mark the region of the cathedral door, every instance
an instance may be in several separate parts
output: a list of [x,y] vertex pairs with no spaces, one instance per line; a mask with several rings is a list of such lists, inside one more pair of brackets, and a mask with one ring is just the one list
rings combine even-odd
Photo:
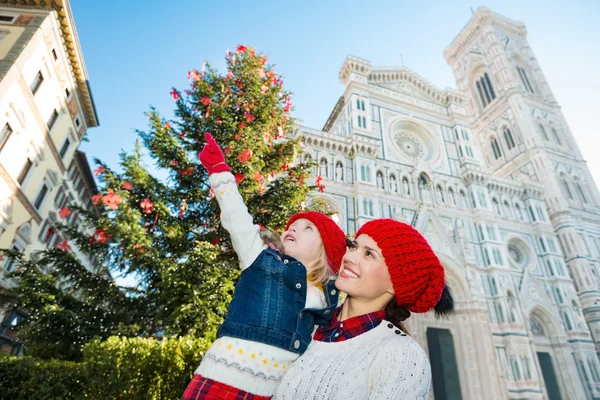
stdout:
[[435,400],[461,400],[461,391],[454,343],[452,335],[450,331],[446,329],[427,328],[427,340],[432,371],[432,381]]

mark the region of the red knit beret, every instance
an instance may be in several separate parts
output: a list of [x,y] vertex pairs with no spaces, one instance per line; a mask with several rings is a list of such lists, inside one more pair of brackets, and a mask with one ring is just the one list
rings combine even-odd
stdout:
[[340,268],[342,258],[346,251],[346,240],[344,232],[341,229],[331,218],[324,214],[319,212],[310,211],[308,212],[301,212],[292,216],[287,223],[285,229],[288,230],[289,226],[295,221],[302,218],[307,219],[313,223],[317,228],[320,234],[328,260],[330,266],[334,273],[338,272]]
[[421,313],[426,312],[433,308],[440,299],[445,284],[444,269],[424,237],[415,229],[409,225],[392,219],[376,219],[366,223],[356,232],[356,237],[365,234],[371,237],[382,251],[391,279],[398,304],[406,307],[412,312]]

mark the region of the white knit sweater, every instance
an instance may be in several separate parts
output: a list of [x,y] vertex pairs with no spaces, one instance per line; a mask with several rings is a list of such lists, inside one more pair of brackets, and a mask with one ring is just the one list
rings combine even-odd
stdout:
[[410,336],[404,334],[389,322],[384,320],[378,327],[346,341],[332,343],[312,341],[307,350],[293,365],[284,376],[273,398],[275,400],[345,400],[350,399],[363,400],[367,399],[378,400],[425,400],[429,393],[431,381],[431,368],[425,352]]
[[[204,377],[238,388],[247,392],[263,396],[272,396],[282,376],[297,358],[298,354],[262,343],[224,336],[215,341],[207,351],[195,373]],[[213,191],[221,209],[221,224],[229,232],[233,246],[240,261],[240,268],[243,270],[249,267],[263,250],[267,247],[259,236],[259,227],[252,222],[252,218],[240,195],[233,175],[229,172],[211,174],[210,180]],[[307,288],[306,308],[325,308],[327,305],[323,291],[309,284]]]

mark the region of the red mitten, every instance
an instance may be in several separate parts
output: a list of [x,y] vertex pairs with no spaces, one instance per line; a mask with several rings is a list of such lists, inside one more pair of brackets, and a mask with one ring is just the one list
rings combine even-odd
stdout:
[[205,136],[207,143],[199,154],[198,157],[203,166],[205,167],[209,175],[216,173],[223,172],[228,172],[232,170],[225,162],[225,158],[223,153],[214,139],[211,134],[207,132]]

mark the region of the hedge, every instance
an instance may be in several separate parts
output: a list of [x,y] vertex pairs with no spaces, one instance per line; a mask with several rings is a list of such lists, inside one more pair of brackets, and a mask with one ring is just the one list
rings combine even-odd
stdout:
[[94,341],[85,345],[83,362],[77,363],[54,360],[39,360],[29,357],[0,356],[0,392],[4,398],[19,399],[108,399],[155,400],[180,399],[184,391],[210,342],[205,339],[185,337],[158,340],[150,338],[128,338],[112,337],[104,341]]

